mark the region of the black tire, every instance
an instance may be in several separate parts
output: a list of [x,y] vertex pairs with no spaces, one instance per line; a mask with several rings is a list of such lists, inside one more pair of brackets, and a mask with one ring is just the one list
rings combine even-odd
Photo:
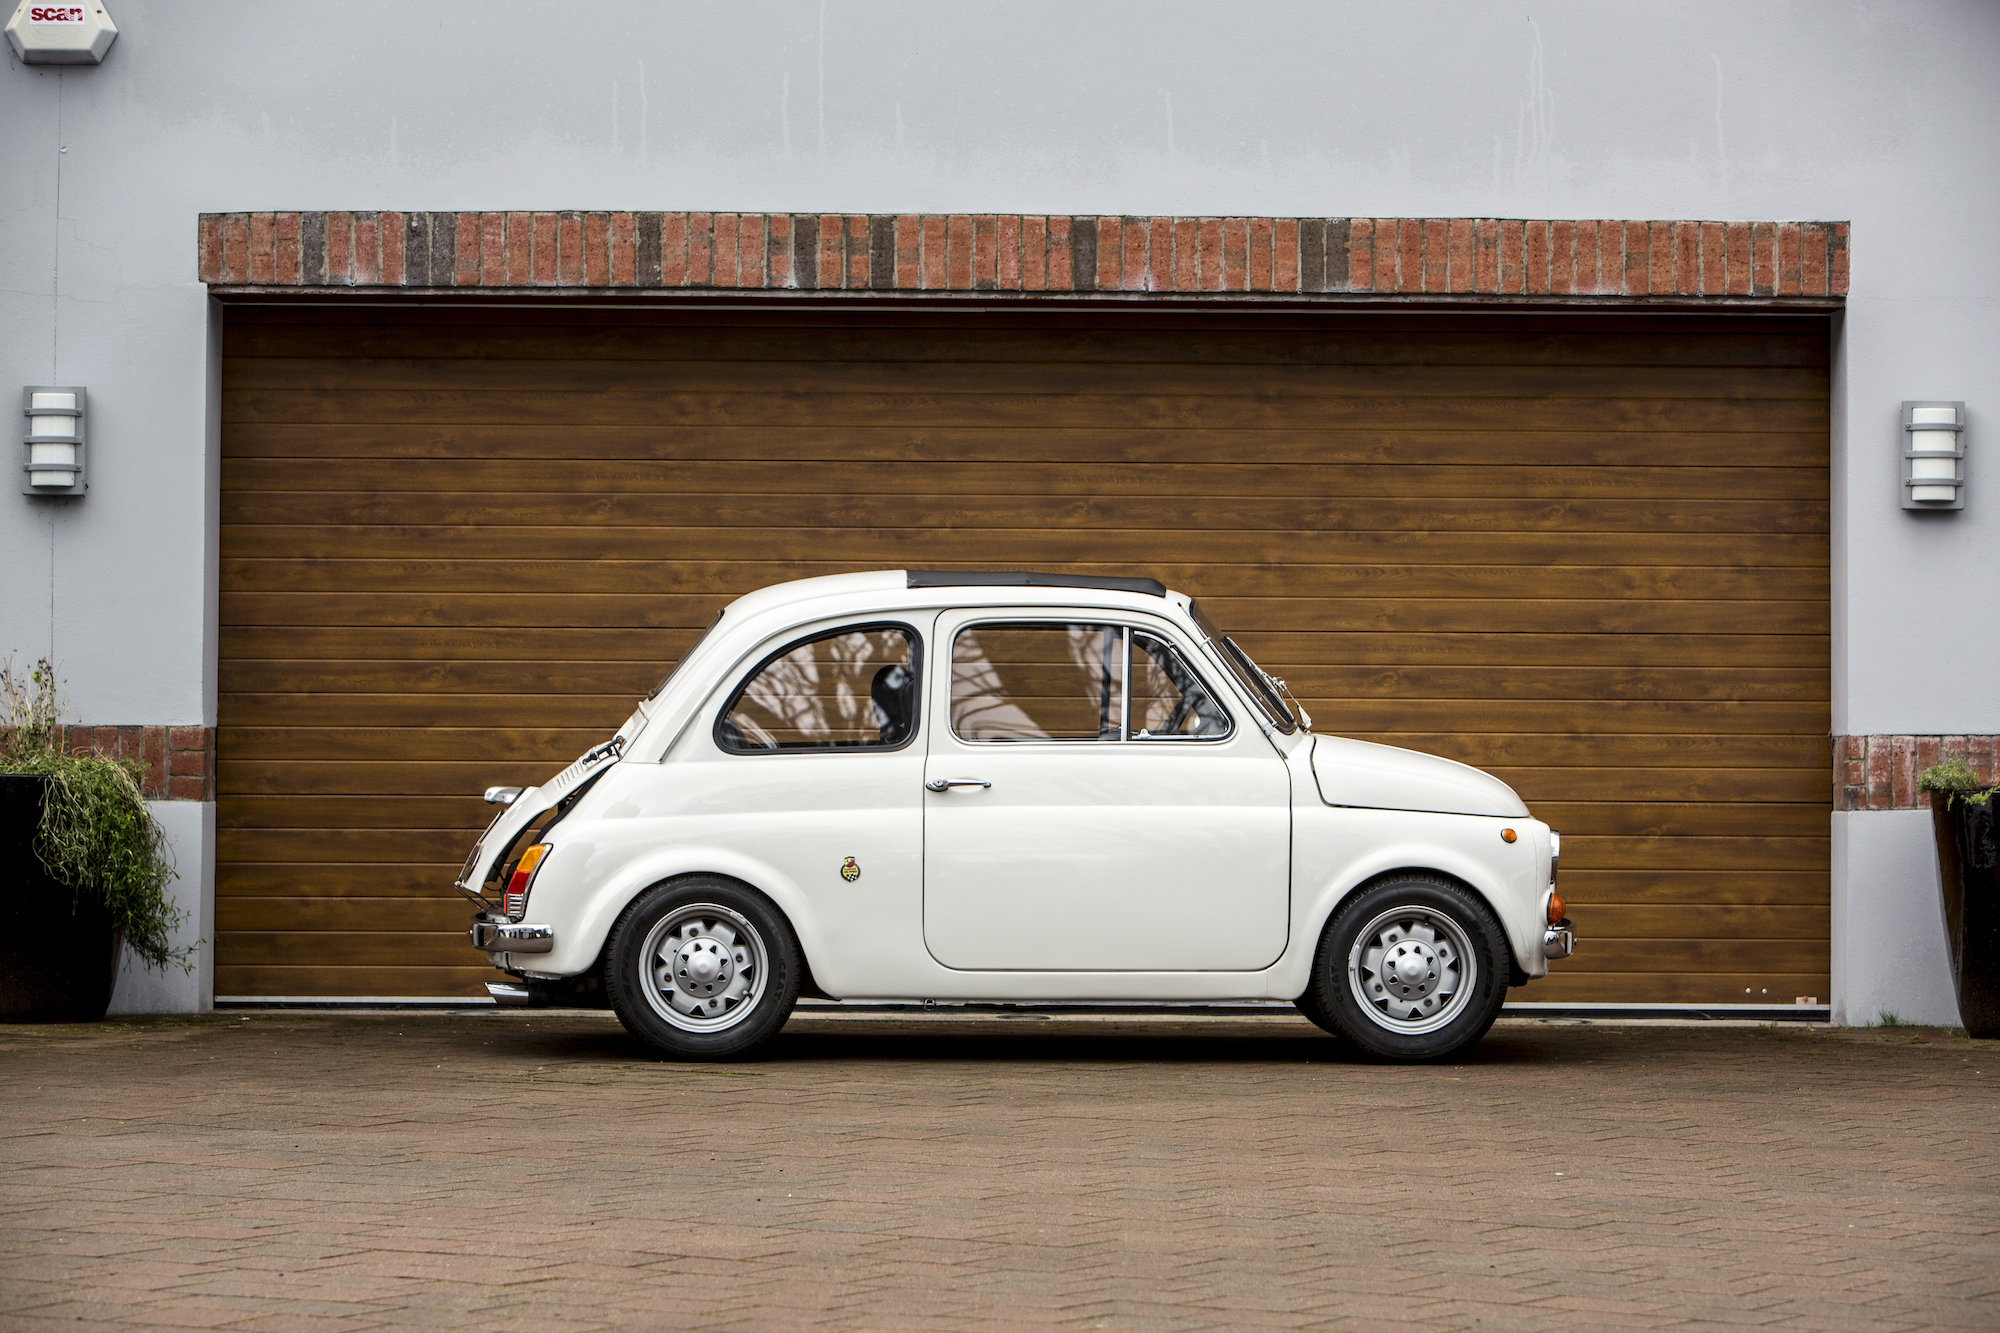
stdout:
[[782,913],[762,894],[720,876],[700,875],[664,882],[640,894],[625,910],[611,932],[606,951],[605,988],[612,1007],[628,1031],[670,1058],[687,1060],[743,1058],[768,1042],[784,1026],[797,998],[802,968],[796,937]]
[[1314,960],[1311,987],[1296,1003],[1305,1016],[1377,1057],[1398,1061],[1426,1061],[1446,1058],[1483,1038],[1502,1009],[1511,973],[1511,955],[1500,923],[1485,902],[1458,883],[1439,876],[1408,872],[1377,882],[1344,903],[1327,924]]

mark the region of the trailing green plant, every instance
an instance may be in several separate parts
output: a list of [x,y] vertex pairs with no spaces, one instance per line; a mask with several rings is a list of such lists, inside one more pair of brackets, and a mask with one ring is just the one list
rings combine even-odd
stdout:
[[1919,791],[1947,793],[1947,801],[1955,800],[1982,806],[1992,797],[1996,788],[1981,782],[1976,773],[1962,756],[1952,756],[1926,769],[1918,776]]
[[35,775],[47,778],[43,815],[34,847],[38,858],[56,881],[70,888],[80,899],[104,903],[132,951],[153,968],[173,965],[192,971],[193,949],[171,945],[171,933],[185,918],[165,891],[175,877],[164,834],[143,797],[140,767],[133,761],[66,750],[59,688],[52,666],[42,659],[24,676],[11,659],[0,670],[0,773]]

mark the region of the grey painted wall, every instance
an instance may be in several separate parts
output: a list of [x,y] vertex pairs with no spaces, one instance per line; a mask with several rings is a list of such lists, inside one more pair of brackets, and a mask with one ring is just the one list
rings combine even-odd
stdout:
[[[92,390],[92,494],[76,505],[0,495],[0,650],[57,655],[79,715],[112,723],[213,721],[208,308],[194,271],[197,212],[281,208],[649,208],[1851,219],[1852,292],[1836,356],[1835,731],[2000,732],[1983,665],[2000,658],[2000,599],[1975,559],[2000,542],[2000,275],[1987,229],[2000,208],[2000,12],[1989,0],[1616,5],[1566,0],[1519,8],[1477,0],[1405,6],[1268,3],[751,4],[237,3],[188,7],[108,0],[122,33],[102,68],[7,67],[0,99],[0,365],[18,382],[86,382]],[[1974,480],[1964,514],[1910,516],[1897,507],[1898,403],[1919,396],[1969,401]],[[1877,891],[1843,878],[1836,894]]]

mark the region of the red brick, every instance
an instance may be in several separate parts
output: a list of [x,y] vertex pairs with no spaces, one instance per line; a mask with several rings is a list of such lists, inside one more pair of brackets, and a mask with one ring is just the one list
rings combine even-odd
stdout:
[[353,214],[352,284],[359,286],[374,286],[381,282],[379,229],[380,221],[378,213],[364,211]]
[[[1479,293],[1494,293],[1498,287],[1498,244],[1499,228],[1497,219],[1479,218],[1467,222],[1472,234],[1467,290]],[[1454,262],[1454,283],[1458,277],[1456,261]]]
[[380,285],[395,287],[403,285],[406,276],[405,249],[407,215],[400,211],[384,211],[377,214],[377,231],[380,256],[378,268]]
[[326,214],[327,260],[327,279],[330,285],[350,285],[355,281],[354,266],[354,213],[342,211]]
[[926,213],[923,217],[923,288],[927,290],[945,290],[953,285],[951,229],[955,219],[948,215]]
[[222,281],[229,283],[247,283],[249,272],[249,231],[247,214],[228,214],[222,216],[220,223],[222,252]]
[[297,285],[301,282],[300,214],[294,211],[273,214],[273,267],[272,282],[283,285]]
[[489,251],[482,280],[488,285],[511,286],[525,286],[529,284],[532,268],[532,215],[524,212],[486,214],[483,226],[489,233],[485,243],[490,246],[497,236],[498,261],[496,266]]
[[[558,216],[550,211],[527,214],[528,224],[517,241],[513,235],[510,221],[510,245],[518,245],[525,256],[528,267],[527,283],[536,286],[552,286],[557,280],[558,242]],[[521,262],[519,256],[510,256],[510,265]]]
[[1800,228],[1798,224],[1789,222],[1778,225],[1778,262],[1777,295],[1794,296],[1801,294],[1801,243]]
[[1892,808],[1907,809],[1915,807],[1917,793],[1915,781],[1916,777],[1915,756],[1916,749],[1915,738],[1910,736],[1896,736],[1892,742],[1893,764],[1892,768],[1893,780]]
[[143,789],[148,796],[153,797],[164,795],[166,788],[166,728],[154,725],[144,727],[142,762],[144,772]]
[[[1940,745],[1938,736],[1920,736],[1914,738],[1913,768],[1918,777],[1926,770],[1940,762]],[[1921,793],[1913,792],[1912,805],[1921,801]],[[1957,752],[1962,754],[1962,745]]]
[[1849,290],[1849,224],[1842,222],[1833,224],[1829,250],[1828,267],[1829,295],[1845,297]]
[[689,230],[688,214],[683,212],[667,212],[662,217],[662,286],[672,288],[684,287],[688,284],[689,270],[688,240]]
[[1198,245],[1199,291],[1219,291],[1224,289],[1223,226],[1221,218],[1201,218],[1198,227]]
[[973,275],[972,258],[972,223],[970,215],[946,215],[946,243],[947,249],[946,288],[954,291],[971,289]]
[[1801,225],[1801,293],[1808,296],[1827,296],[1827,273],[1828,229],[1824,223],[1807,223]]
[[[1300,288],[1300,231],[1298,219],[1288,217],[1275,220],[1273,227],[1273,290],[1280,292],[1297,292]],[[1156,236],[1166,232],[1165,219],[1156,227]]]
[[168,746],[174,751],[201,750],[206,749],[208,733],[206,728],[199,726],[176,726],[169,729],[167,737]]
[[1666,295],[1675,292],[1675,224],[1664,221],[1648,223],[1650,264],[1648,280],[1651,294]]
[[1751,296],[1769,296],[1776,293],[1775,233],[1773,223],[1752,223],[1751,232]]
[[1097,291],[1116,291],[1121,288],[1124,265],[1124,253],[1123,240],[1124,222],[1122,217],[1100,215],[1096,223],[1098,235],[1097,258]]
[[467,212],[456,214],[454,219],[452,272],[446,277],[432,274],[433,286],[478,286],[482,267],[480,214]]
[[[687,215],[687,285],[691,287],[707,287],[713,285],[715,272],[714,255],[714,239],[715,215],[704,212],[692,212]],[[822,285],[840,286],[838,278],[831,284],[826,284],[824,268],[822,274]]]
[[1151,291],[1171,291],[1173,287],[1173,242],[1174,220],[1168,216],[1145,219],[1147,264],[1145,289]]
[[201,214],[198,219],[198,280],[204,283],[220,283],[223,279],[222,216],[217,214]]
[[794,286],[791,269],[793,241],[792,232],[792,215],[784,213],[766,215],[765,219],[766,237],[766,278],[768,285],[774,288],[790,288]]
[[831,290],[844,288],[846,281],[846,252],[845,221],[842,215],[825,214],[819,216],[818,233],[818,262],[817,283],[818,289]]
[[1266,293],[1271,290],[1273,269],[1271,220],[1264,217],[1254,217],[1247,220],[1246,250],[1247,254],[1247,289]]
[[171,777],[168,781],[167,797],[171,800],[190,801],[204,801],[207,795],[206,779],[202,777]]
[[1682,295],[1692,295],[1700,292],[1700,226],[1698,222],[1682,220],[1672,223],[1673,269],[1672,292]]
[[557,282],[563,286],[577,286],[583,283],[585,274],[584,253],[585,238],[582,214],[574,211],[567,211],[557,214],[556,261]]
[[273,214],[268,212],[257,212],[249,215],[249,281],[258,284],[268,284],[272,282],[273,266],[272,249],[273,239]]
[[870,285],[870,218],[866,215],[846,215],[847,266],[847,285],[849,289],[866,290]]
[[902,290],[918,290],[924,285],[922,281],[922,216],[915,214],[897,215],[895,223],[895,239],[896,249],[894,271],[896,286]]
[[997,215],[974,215],[972,242],[972,284],[975,289],[988,290],[998,287],[998,222]]
[[1221,220],[1222,290],[1241,291],[1246,290],[1248,273],[1247,264],[1247,232],[1246,219],[1242,217],[1226,217]]
[[1624,223],[1614,220],[1599,220],[1599,239],[1598,292],[1606,294],[1618,294],[1625,292],[1625,245],[1626,239]]
[[739,214],[737,229],[737,282],[740,287],[750,289],[762,289],[768,285],[766,262],[768,254],[768,236],[766,230],[766,215],[762,213]]
[[1170,290],[1177,292],[1191,292],[1200,290],[1199,277],[1199,220],[1184,216],[1173,220],[1172,262]]
[[2000,774],[1996,774],[1996,741],[2000,739],[1990,735],[1975,735],[1968,737],[1966,752],[1967,761],[1983,785],[1992,785],[2000,778]]
[[712,241],[712,270],[711,285],[720,288],[730,288],[738,285],[738,249],[739,239],[738,214],[721,212],[712,215],[711,225]]
[[[1375,279],[1375,222],[1369,218],[1348,218],[1348,269],[1345,285],[1349,291],[1372,291]],[[1336,257],[1330,254],[1328,260],[1330,271]]]
[[1450,278],[1454,292],[1475,292],[1480,281],[1480,224],[1473,218],[1452,218],[1452,268]]
[[1870,738],[1865,759],[1867,774],[1867,809],[1874,810],[1891,808],[1893,788],[1893,760],[1890,745]]
[[1574,223],[1574,268],[1571,290],[1582,295],[1596,293],[1599,286],[1599,227],[1595,220],[1580,220]]
[[1548,250],[1549,246],[1548,225],[1545,220],[1527,220],[1523,225],[1524,291],[1533,294],[1546,294],[1549,290]]
[[1053,215],[1047,218],[1046,289],[1064,291],[1073,290],[1072,254],[1069,242],[1070,221],[1067,216]]
[[[478,222],[479,267],[475,281],[481,286],[503,286],[506,282],[506,213],[488,212],[476,215]],[[461,225],[460,234],[462,245],[466,229]]]
[[1569,220],[1558,220],[1550,223],[1549,291],[1559,294],[1570,294],[1574,292],[1574,259],[1576,223]]
[[1623,292],[1630,296],[1644,296],[1653,293],[1652,276],[1653,271],[1650,226],[1644,221],[1627,221],[1624,225],[1625,274]]
[[1406,218],[1397,220],[1399,290],[1406,293],[1418,293],[1425,290],[1424,239],[1426,224],[1423,219]]
[[1499,223],[1498,256],[1499,292],[1506,294],[1519,294],[1525,290],[1524,222],[1514,219],[1501,219]]
[[1725,228],[1721,222],[1703,222],[1700,227],[1700,244],[1701,270],[1699,290],[1703,295],[1717,295],[1725,292],[1725,257],[1726,251]]
[[183,751],[170,754],[168,762],[168,771],[171,776],[200,776],[206,772],[206,755],[198,751]]
[[636,280],[636,227],[633,212],[623,211],[610,213],[607,224],[608,268],[608,283],[615,286],[633,286]]
[[996,222],[996,262],[995,285],[1002,290],[1017,291],[1022,289],[1022,219],[1017,215],[1000,215]]
[[1751,240],[1750,224],[1743,222],[1729,222],[1725,224],[1724,292],[1731,295],[1749,295],[1752,289]]

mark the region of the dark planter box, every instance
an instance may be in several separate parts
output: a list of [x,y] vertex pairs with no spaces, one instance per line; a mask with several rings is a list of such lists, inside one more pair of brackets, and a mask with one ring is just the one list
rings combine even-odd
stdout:
[[1940,792],[1932,792],[1933,824],[1939,859],[1945,925],[1961,1020],[1971,1037],[2000,1038],[2000,870],[1996,870],[1996,809],[2000,809],[2000,794],[1992,795],[1981,805]]
[[0,932],[0,1021],[96,1021],[104,1018],[115,983],[121,940],[108,909],[96,902],[78,902],[76,893],[52,879],[36,855],[33,842],[41,819],[46,780],[38,776],[0,774],[0,902],[5,903],[6,925]]

